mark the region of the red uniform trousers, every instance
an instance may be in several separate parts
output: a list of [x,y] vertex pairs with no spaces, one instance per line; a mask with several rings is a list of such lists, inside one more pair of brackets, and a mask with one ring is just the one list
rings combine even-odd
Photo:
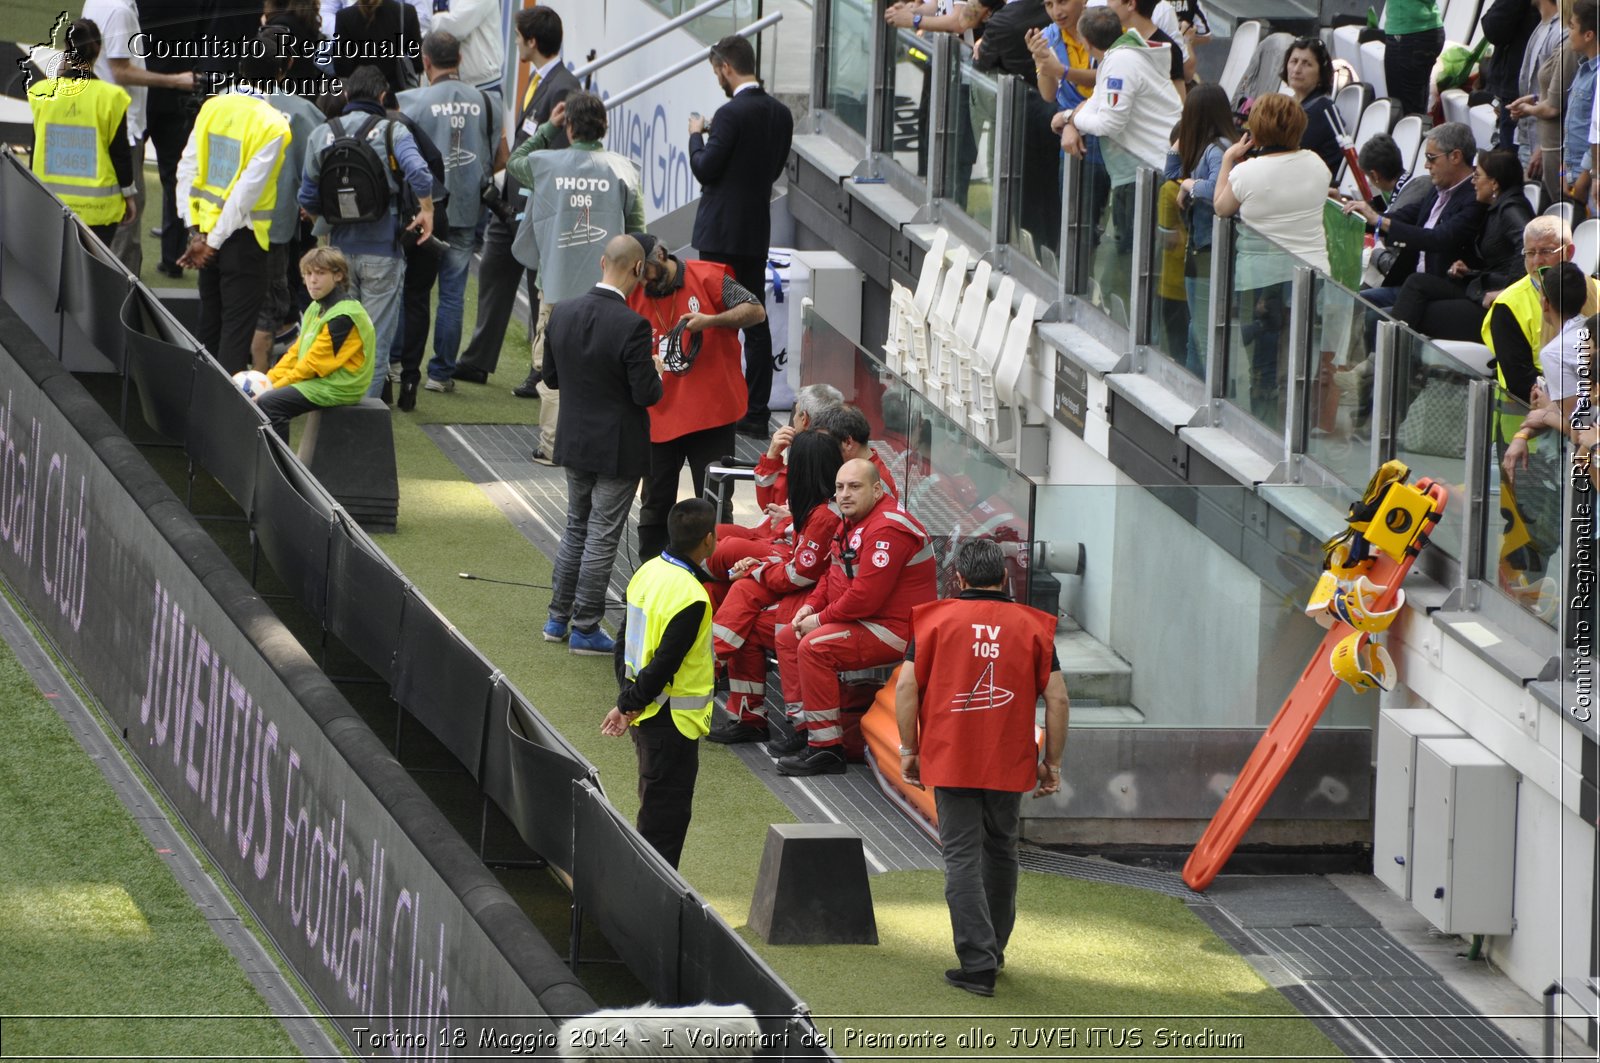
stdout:
[[794,706],[788,692],[792,677],[798,681],[799,722],[812,746],[839,746],[843,741],[840,711],[842,696],[838,673],[903,661],[907,644],[882,625],[872,620],[823,624],[802,638],[796,638],[793,625],[786,625],[776,639],[780,670],[786,689],[786,702]]

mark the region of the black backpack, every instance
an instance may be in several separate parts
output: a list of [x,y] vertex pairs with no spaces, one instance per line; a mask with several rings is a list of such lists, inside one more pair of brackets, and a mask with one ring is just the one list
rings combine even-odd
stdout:
[[334,139],[324,152],[319,187],[321,214],[331,224],[347,224],[377,221],[389,215],[390,187],[384,161],[365,138],[378,118],[374,117],[355,131],[347,132],[338,117],[329,120]]

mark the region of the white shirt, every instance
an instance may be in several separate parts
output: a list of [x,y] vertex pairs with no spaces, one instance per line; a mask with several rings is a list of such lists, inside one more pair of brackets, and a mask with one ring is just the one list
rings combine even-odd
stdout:
[[[1100,62],[1095,93],[1075,109],[1074,124],[1080,133],[1099,136],[1147,167],[1162,171],[1170,145],[1170,132],[1181,116],[1182,106],[1170,77],[1170,57],[1165,47],[1155,48],[1122,45],[1111,48]],[[1132,180],[1132,169],[1117,164],[1111,173],[1114,187]],[[1113,158],[1107,157],[1108,166],[1113,166]]]
[[451,32],[460,41],[461,59],[458,76],[464,81],[481,88],[499,85],[502,69],[502,53],[507,43],[501,29],[499,0],[448,0],[448,10],[435,12],[432,17],[432,29]]
[[[285,147],[284,138],[279,137],[272,140],[248,160],[242,173],[225,200],[215,226],[206,236],[207,245],[218,250],[230,235],[249,224],[249,215],[270,182],[273,167]],[[191,189],[198,172],[197,133],[201,125],[197,121],[195,130],[191,132],[178,164],[176,194],[178,212],[186,224],[192,224],[189,207]],[[248,85],[239,84],[229,91],[253,96],[270,106],[261,94]]]
[[[1240,203],[1239,218],[1252,232],[1241,234],[1237,288],[1244,291],[1289,279],[1294,270],[1279,248],[1326,273],[1330,268],[1323,225],[1323,213],[1329,174],[1326,166],[1315,152],[1302,149],[1296,151],[1267,154],[1240,162],[1229,171],[1230,187]],[[1262,236],[1275,248],[1246,237]]]
[[[113,72],[109,60],[126,58],[136,69],[147,69],[144,58],[136,54],[131,45],[132,38],[140,32],[138,13],[133,0],[85,0],[82,17],[93,20],[100,29],[103,41],[100,54],[94,66],[95,75],[105,82],[121,85],[130,95],[130,104],[126,115],[127,131],[130,144],[139,145],[145,137],[148,88],[142,85],[122,85]],[[142,164],[136,153],[135,165]]]
[[1585,386],[1593,386],[1593,369],[1579,370],[1588,361],[1593,348],[1594,339],[1587,331],[1587,318],[1579,313],[1566,321],[1558,334],[1540,350],[1539,365],[1545,378],[1550,401],[1557,402],[1579,395]]

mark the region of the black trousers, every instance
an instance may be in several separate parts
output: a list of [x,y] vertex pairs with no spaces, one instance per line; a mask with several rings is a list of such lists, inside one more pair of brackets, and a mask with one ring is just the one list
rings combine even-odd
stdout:
[[1451,279],[1423,273],[1414,273],[1403,281],[1394,304],[1393,316],[1421,334],[1436,339],[1478,342],[1481,338],[1481,327],[1486,311],[1479,303],[1466,297],[1466,286]]
[[430,331],[431,315],[431,295],[438,276],[442,254],[431,248],[404,241],[406,264],[402,295],[402,322],[397,338],[398,358],[391,356],[401,366],[401,383],[416,383],[420,381],[422,363]]
[[[189,105],[189,94],[170,89],[151,88],[147,102],[147,120],[149,140],[155,152],[161,188],[161,215],[160,264],[173,266],[186,250],[187,230],[177,211],[176,189],[177,183],[176,170],[194,122],[194,112]],[[145,224],[145,219],[141,218],[138,223]]]
[[[744,419],[747,423],[766,425],[770,419],[769,405],[773,373],[771,332],[764,318],[761,323],[743,330],[748,405]],[[700,259],[728,266],[735,280],[759,300],[764,308],[767,258],[764,254],[758,257],[733,256],[701,252]]]
[[198,284],[200,299],[199,333],[197,337],[224,369],[231,373],[250,367],[250,345],[267,288],[268,252],[260,247],[251,228],[246,225],[227,238],[208,267],[199,271]]
[[732,452],[735,444],[735,425],[729,424],[687,434],[665,442],[652,444],[650,470],[644,482],[639,519],[639,550],[641,562],[659,555],[668,543],[667,514],[678,499],[678,490],[683,463],[689,461],[695,497],[702,497],[704,490],[707,465]]
[[670,710],[662,708],[656,716],[630,729],[636,749],[639,775],[638,792],[640,806],[635,825],[639,833],[674,868],[678,868],[692,812],[693,795],[698,773],[698,742],[684,736],[666,715]]
[[535,284],[535,272],[524,269],[511,253],[511,245],[516,231],[495,217],[486,230],[478,274],[478,289],[474,331],[457,363],[457,369],[474,369],[489,373],[495,372],[506,332],[514,307],[518,282],[525,277],[530,307],[529,331],[537,319],[540,303]]
[[1386,36],[1384,61],[1385,79],[1390,96],[1400,102],[1406,114],[1426,114],[1428,98],[1428,78],[1444,44],[1444,29],[1439,28],[1408,34]]
[[298,388],[290,386],[271,389],[257,399],[257,406],[268,418],[274,431],[287,443],[289,439],[289,419],[323,408],[305,397]]

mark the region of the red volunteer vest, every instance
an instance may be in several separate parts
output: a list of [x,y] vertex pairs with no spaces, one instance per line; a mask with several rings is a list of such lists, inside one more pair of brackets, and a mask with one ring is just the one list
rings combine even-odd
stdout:
[[1056,624],[1054,616],[1027,606],[998,600],[947,599],[916,606],[912,613],[916,678],[920,692],[919,741],[922,780],[928,785],[1025,792],[1037,786],[1038,745],[1035,736],[1036,706],[1050,676]]
[[[663,377],[663,397],[650,408],[651,442],[663,442],[706,429],[738,422],[747,409],[747,388],[742,374],[739,332],[733,329],[713,328],[701,331],[702,347],[691,369],[683,374],[668,372]],[[722,304],[722,285],[728,269],[721,264],[692,260],[679,262],[684,283],[667,298],[650,298],[641,284],[635,287],[628,300],[629,306],[651,323],[657,353],[661,353],[664,340],[685,313],[717,314],[726,309]]]

